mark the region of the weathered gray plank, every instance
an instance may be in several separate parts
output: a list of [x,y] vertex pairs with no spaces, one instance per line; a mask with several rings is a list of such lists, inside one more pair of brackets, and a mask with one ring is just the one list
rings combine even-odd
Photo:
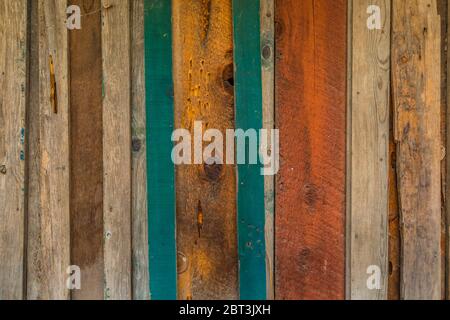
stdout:
[[105,270],[105,299],[119,300],[124,299],[131,299],[132,294],[131,275],[131,124],[131,104],[130,32],[130,0],[102,0],[103,7],[102,12],[102,43],[104,95],[103,106],[103,140],[104,186],[104,229],[105,237],[104,248]]
[[145,100],[144,57],[144,0],[135,0],[130,4],[132,5],[131,28],[131,72],[132,76],[131,83],[132,121],[132,226],[132,244],[133,255],[132,259],[133,273],[133,298],[136,300],[147,300],[150,298],[149,283],[148,240],[147,205],[147,189],[146,150],[146,123]]
[[[275,15],[274,0],[261,0],[261,35],[262,57],[262,77],[263,121],[263,129],[271,130],[275,128],[274,113],[274,87],[275,83],[274,76],[274,63],[275,43],[274,39],[275,29],[274,19]],[[265,176],[264,182],[265,194],[265,230],[266,252],[267,300],[274,300],[274,176]],[[268,147],[271,152],[277,152],[271,144],[270,138],[268,139],[269,145]]]
[[27,0],[16,1],[0,0],[0,222],[0,300],[14,300],[23,298],[24,262],[24,234],[25,212],[25,138],[27,75]]
[[[347,276],[351,278],[350,289],[350,299],[387,299],[388,245],[388,193],[389,127],[390,73],[390,14],[391,4],[390,0],[353,0],[352,47],[352,67],[351,71],[352,83],[351,110],[351,183],[349,192],[351,192],[350,237],[350,272]],[[369,15],[367,9],[371,6],[378,6],[381,11],[381,29],[369,29],[368,24]],[[376,283],[372,283],[375,287],[369,286],[367,282],[370,276],[376,271],[380,271],[381,282],[378,288]]]
[[66,285],[66,271],[70,264],[70,243],[69,180],[69,127],[68,62],[68,45],[67,30],[65,22],[67,4],[65,0],[39,0],[39,3],[33,2],[33,6],[38,4],[38,14],[39,36],[35,35],[34,41],[39,38],[38,57],[39,88],[33,87],[37,80],[32,76],[30,83],[34,83],[31,92],[38,89],[38,98],[30,97],[30,122],[32,129],[30,133],[30,164],[28,242],[28,261],[27,290],[29,299],[69,299],[69,292]]

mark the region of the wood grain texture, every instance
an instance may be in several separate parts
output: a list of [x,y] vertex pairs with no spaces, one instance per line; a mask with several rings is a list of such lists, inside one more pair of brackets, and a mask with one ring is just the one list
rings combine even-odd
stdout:
[[103,98],[103,164],[104,170],[103,189],[104,213],[104,273],[105,279],[104,298],[114,300],[131,299],[132,295],[131,274],[131,136],[131,107],[130,28],[130,0],[102,0],[102,44],[104,97]]
[[450,300],[450,207],[449,203],[450,197],[450,133],[450,68],[450,50],[448,49],[448,45],[450,42],[450,24],[448,23],[450,20],[450,2],[447,1],[447,57],[446,55],[447,63],[447,92],[446,124],[446,182],[445,186],[446,188],[445,192],[446,226],[445,224],[446,230],[446,296],[447,300]]
[[172,56],[172,40],[171,1],[161,0],[145,0],[144,5],[145,18],[144,22],[145,30],[145,75],[146,97],[146,111],[149,116],[146,120],[147,128],[147,157],[148,213],[149,255],[150,288],[151,300],[175,300],[177,296],[176,232],[175,227],[175,169],[171,157],[173,145],[171,138],[174,127],[173,77],[172,72],[173,67]]
[[276,82],[277,126],[280,130],[280,148],[281,166],[276,185],[275,251],[276,257],[275,291],[277,299],[343,299],[345,294],[345,196],[346,110],[347,2],[342,0],[334,1],[317,0],[311,1],[277,0],[276,6],[277,41]]
[[441,299],[441,192],[440,161],[441,157],[440,138],[440,99],[441,51],[440,18],[437,11],[437,4],[435,0],[425,1],[393,1],[393,41],[392,48],[394,114],[395,120],[395,136],[397,147],[398,182],[401,218],[402,236],[401,294],[403,299]]
[[[211,165],[204,164],[178,166],[176,172],[178,276],[178,299],[237,299],[238,295],[237,274],[236,233],[236,216],[235,201],[236,183],[234,166],[215,163]],[[200,0],[192,1],[174,0],[172,5],[173,21],[173,37],[175,112],[175,127],[189,130],[193,134],[195,121],[203,121],[203,129],[218,129],[225,135],[225,130],[234,128],[234,118],[232,53],[233,45],[232,41],[231,0],[204,1]]]
[[[28,250],[27,295],[28,299],[68,299],[70,295],[66,285],[66,271],[70,264],[69,155],[69,97],[68,58],[68,38],[65,20],[66,14],[66,1],[60,0],[40,0],[32,4],[35,11],[37,4],[38,26],[39,33],[33,40],[39,39],[38,60],[31,62],[38,64],[39,79],[34,78],[33,73],[30,83],[34,83],[31,92],[38,89],[38,96],[30,98],[30,122],[33,128],[30,132],[30,164],[28,234]],[[39,84],[38,88],[34,87],[35,83]]]
[[352,155],[351,157],[352,136],[351,132],[352,132],[352,84],[352,60],[353,50],[352,46],[353,32],[353,1],[347,1],[347,85],[346,92],[347,96],[346,125],[346,190],[345,200],[346,206],[345,231],[345,245],[346,249],[345,262],[345,300],[351,300],[351,275],[351,254],[348,254],[351,250],[351,193]]
[[[371,1],[354,0],[353,5],[352,56],[352,89],[351,124],[352,128],[351,165],[351,213],[350,217],[351,237],[350,249],[351,261],[350,271],[351,283],[351,299],[360,300],[383,300],[387,298],[388,250],[388,191],[389,131],[390,67],[390,8],[391,4],[389,0]],[[369,30],[368,25],[368,8],[372,5],[378,6],[381,10],[381,29]],[[368,278],[374,272],[369,269],[373,265],[381,270],[381,287],[377,289],[369,288],[367,284]]]
[[[275,33],[275,25],[274,21],[275,15],[275,4],[274,0],[260,0],[261,37],[262,67],[261,79],[262,77],[263,127],[265,129],[270,130],[275,128],[275,121],[274,88],[275,82],[274,65],[275,43],[274,37]],[[266,275],[267,281],[266,285],[267,291],[267,300],[274,300],[274,217],[275,197],[274,193],[275,189],[275,176],[265,176],[264,180],[265,200],[265,230],[266,252]],[[275,153],[274,146],[269,145],[268,150]]]
[[144,0],[134,0],[131,4],[131,77],[132,133],[132,245],[133,299],[138,300],[148,300],[150,296],[149,287],[148,240],[147,194],[146,139],[145,140],[146,126],[145,97],[144,62]]
[[[237,164],[237,201],[239,268],[239,291],[241,300],[255,300],[266,299],[267,290],[265,232],[265,203],[263,165],[250,163],[250,158],[246,155],[247,162]],[[260,32],[261,24],[260,10],[261,6],[260,0],[241,1],[233,0],[233,27],[234,49],[235,91],[236,128],[242,131],[253,130],[259,131],[263,125],[262,71],[261,36]],[[255,152],[247,138],[242,144],[248,152]],[[237,138],[237,158],[241,157],[239,142]],[[261,141],[258,141],[258,151],[261,146]]]
[[0,0],[0,222],[0,300],[17,300],[23,298],[24,278],[24,246],[25,204],[25,136],[27,86],[27,57],[28,51],[27,28],[27,1],[23,0],[17,1]]
[[81,290],[72,291],[72,300],[103,300],[104,267],[103,252],[103,160],[102,137],[103,128],[102,119],[102,70],[101,27],[101,0],[70,0],[68,5],[77,5],[81,8],[82,21],[81,30],[73,30],[69,32],[70,68],[70,144],[71,164],[70,168],[71,216],[71,263],[80,267],[82,278]]
[[[399,203],[397,181],[397,158],[396,160],[397,150],[394,137],[393,126],[390,124],[389,152],[390,156],[389,165],[389,229],[388,256],[389,265],[388,282],[388,300],[400,300],[400,290],[401,244],[400,221]],[[392,125],[393,115],[393,104],[391,98],[390,103],[390,122]]]
[[448,21],[448,0],[437,0],[437,10],[440,17],[441,30],[440,34],[441,40],[440,52],[441,56],[440,73],[440,92],[441,96],[440,105],[440,127],[441,149],[440,165],[441,187],[441,284],[441,299],[446,300],[447,281],[446,277],[447,255],[447,245],[446,241],[448,232],[446,226],[447,222],[446,211],[446,160],[447,128],[447,88],[448,84],[447,79],[447,53],[448,49],[447,42],[448,37],[447,33]]

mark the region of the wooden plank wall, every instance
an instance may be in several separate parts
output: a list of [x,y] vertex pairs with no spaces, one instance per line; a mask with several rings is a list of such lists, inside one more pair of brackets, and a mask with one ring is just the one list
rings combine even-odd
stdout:
[[[0,299],[315,299],[449,299],[449,188],[448,79],[450,72],[448,42],[448,0],[324,0],[306,1],[284,0],[0,0],[0,249]],[[177,127],[195,131],[195,121],[202,121],[202,129],[262,129],[279,129],[280,150],[270,144],[271,153],[280,152],[280,173],[276,176],[260,176],[260,165],[195,164],[175,167],[171,160],[173,130]],[[71,4],[81,8],[81,30],[67,30],[67,8]],[[81,267],[81,290],[68,290],[69,266]],[[380,288],[372,288],[374,276],[380,270]],[[376,20],[379,6],[380,28],[369,28]]]

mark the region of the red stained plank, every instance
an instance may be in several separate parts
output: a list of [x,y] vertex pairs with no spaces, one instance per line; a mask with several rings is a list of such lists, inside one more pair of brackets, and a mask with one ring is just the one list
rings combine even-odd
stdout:
[[308,1],[288,0],[278,0],[276,4],[277,39],[276,86],[276,107],[277,125],[280,130],[280,144],[281,168],[277,179],[276,202],[276,277],[276,299],[344,299],[345,291],[345,174],[346,130],[346,106],[347,2],[343,0],[312,0]]

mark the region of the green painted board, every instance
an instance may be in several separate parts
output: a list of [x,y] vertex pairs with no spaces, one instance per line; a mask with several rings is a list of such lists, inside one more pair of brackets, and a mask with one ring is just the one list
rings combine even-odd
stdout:
[[171,158],[172,144],[171,137],[174,125],[174,112],[172,66],[172,49],[171,0],[145,0],[145,73],[146,85],[147,139],[148,203],[149,254],[150,290],[152,300],[173,300],[177,298],[176,290],[177,286],[176,255],[175,205],[175,169]]
[[[261,174],[262,164],[248,164],[238,164],[237,168],[238,172],[237,204],[238,226],[239,274],[240,296],[241,300],[266,300],[266,275],[265,230],[264,183],[264,178]],[[235,74],[235,93],[236,129],[254,129],[259,131],[262,127],[263,112],[262,107],[261,51],[260,30],[260,0],[233,0],[234,46]],[[249,143],[247,138],[245,150],[249,151]]]

